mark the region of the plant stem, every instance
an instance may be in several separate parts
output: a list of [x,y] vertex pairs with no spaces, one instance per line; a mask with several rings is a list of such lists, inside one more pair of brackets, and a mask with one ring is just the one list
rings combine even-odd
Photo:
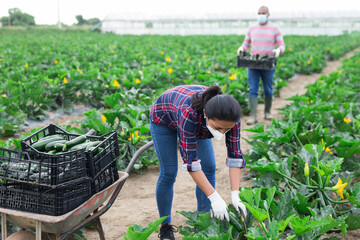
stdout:
[[318,192],[313,192],[305,196],[306,198],[310,198],[316,194]]
[[260,222],[260,225],[261,227],[264,231],[266,236],[268,236],[268,232],[263,222]]
[[345,214],[352,211],[352,209],[347,209],[349,210],[341,211],[337,211],[335,212],[341,215]]
[[307,185],[311,186],[310,185],[309,176],[306,176],[306,181]]
[[320,202],[323,207],[327,206],[326,205],[324,201],[324,199],[323,195],[321,191],[318,192],[320,197]]
[[294,136],[295,138],[298,142],[303,149],[303,145],[298,137],[296,133],[296,130],[293,130]]
[[278,171],[276,172],[278,173],[282,176],[286,178],[292,182],[298,185],[302,185],[308,188],[314,189],[318,189],[318,187],[304,184],[297,181],[291,178],[285,174],[282,173]]
[[297,150],[297,148],[293,145],[289,143],[285,143],[286,145],[294,149],[295,150]]
[[325,196],[329,202],[330,201],[332,203],[337,204],[341,204],[348,203],[351,201],[336,201],[332,200],[328,195],[327,197],[327,194],[322,191],[323,195],[325,195]]

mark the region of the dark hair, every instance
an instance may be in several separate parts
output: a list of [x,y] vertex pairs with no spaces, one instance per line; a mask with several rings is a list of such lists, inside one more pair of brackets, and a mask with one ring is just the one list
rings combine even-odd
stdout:
[[210,119],[223,120],[237,122],[240,120],[241,113],[241,109],[240,105],[236,99],[229,95],[222,94],[220,86],[211,86],[204,91],[200,97],[199,93],[193,94],[191,99],[193,107],[197,109],[197,110],[201,110],[205,109],[206,116]]

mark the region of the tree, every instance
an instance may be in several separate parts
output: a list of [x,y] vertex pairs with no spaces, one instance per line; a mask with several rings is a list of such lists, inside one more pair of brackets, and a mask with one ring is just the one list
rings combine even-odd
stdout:
[[97,18],[93,18],[87,19],[89,20],[84,19],[82,15],[77,15],[76,18],[78,22],[77,25],[95,25],[101,21]]
[[84,25],[85,23],[85,21],[82,15],[77,15],[76,18],[78,22],[77,25]]
[[98,18],[91,18],[87,20],[87,24],[91,25],[95,25],[99,23],[100,21],[100,19]]
[[1,23],[2,21],[3,26],[32,26],[36,25],[35,21],[33,16],[29,14],[21,12],[21,10],[17,8],[8,9],[9,17],[4,16],[4,17],[1,18]]

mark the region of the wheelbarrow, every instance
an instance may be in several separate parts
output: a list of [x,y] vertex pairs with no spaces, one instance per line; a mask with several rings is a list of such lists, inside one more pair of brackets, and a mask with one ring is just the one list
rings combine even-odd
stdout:
[[[3,208],[0,208],[1,218],[1,239],[6,239],[7,235],[7,226],[6,222],[8,221],[24,230],[30,229],[35,231],[35,240],[41,240],[44,233],[54,239],[59,240],[63,240],[70,236],[77,231],[90,223],[94,225],[99,234],[101,240],[105,240],[105,235],[101,224],[100,217],[102,215],[112,206],[124,184],[131,170],[141,154],[146,150],[153,146],[153,142],[149,142],[139,149],[133,156],[124,172],[119,171],[119,179],[110,186],[94,195],[88,200],[75,209],[67,213],[60,216],[54,216],[42,214],[31,213],[22,211]],[[16,233],[12,233],[9,237],[18,234]]]

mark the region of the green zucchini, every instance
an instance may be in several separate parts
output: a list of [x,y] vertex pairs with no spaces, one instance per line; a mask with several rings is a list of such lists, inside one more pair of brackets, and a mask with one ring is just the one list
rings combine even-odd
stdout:
[[67,141],[64,145],[62,150],[65,151],[68,149],[69,149],[74,146],[84,142],[87,140],[87,136],[85,135],[81,135],[69,141]]
[[49,135],[45,137],[41,137],[37,140],[40,141],[47,140],[51,139],[55,137],[62,137],[63,140],[65,137],[64,135],[59,134],[55,134],[53,135]]
[[47,153],[50,154],[56,154],[57,152],[57,151],[53,149],[53,150],[48,151]]
[[[100,147],[96,150],[98,150],[98,152],[96,152],[96,154],[102,151],[104,149]],[[90,146],[89,151],[92,151],[97,148],[95,147],[91,147]]]
[[71,147],[69,150],[69,151],[78,150],[84,148],[90,143],[91,143],[90,141],[86,141],[86,142],[81,143]]
[[240,232],[244,231],[243,227],[241,223],[238,221],[242,221],[231,211],[229,211],[230,224],[234,226],[237,231]]
[[85,151],[91,150],[90,149],[90,148],[98,146],[101,142],[102,141],[92,141],[94,142],[90,142],[86,147]]
[[45,148],[46,150],[50,150],[54,149],[55,144],[62,143],[64,143],[68,141],[66,140],[57,140],[52,142],[51,142],[47,144],[46,144]]
[[56,143],[54,146],[54,150],[56,150],[58,152],[62,151],[65,144],[66,143]]
[[88,141],[83,143],[82,143],[74,146],[69,149],[70,151],[82,149],[86,149],[84,150],[86,151],[90,149],[88,148],[95,147],[99,144],[102,142],[100,141]]
[[55,141],[62,140],[64,139],[63,136],[62,136],[57,135],[52,138],[47,138],[46,140],[42,140],[42,139],[35,143],[31,145],[35,149],[40,151],[45,150],[45,146],[49,143]]

